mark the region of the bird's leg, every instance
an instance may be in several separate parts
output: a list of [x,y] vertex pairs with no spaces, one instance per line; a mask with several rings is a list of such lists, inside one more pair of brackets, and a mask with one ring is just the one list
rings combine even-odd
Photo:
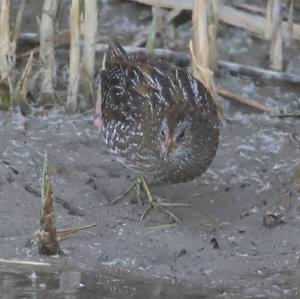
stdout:
[[190,206],[189,204],[179,203],[174,203],[166,202],[161,198],[153,195],[144,177],[143,176],[139,176],[134,183],[130,186],[128,190],[112,202],[112,204],[115,204],[125,198],[134,190],[136,191],[136,197],[139,203],[142,205],[142,200],[141,202],[140,195],[140,194],[142,190],[145,194],[147,198],[148,202],[148,204],[145,210],[140,219],[143,220],[148,214],[151,210],[152,208],[156,208],[160,210],[169,216],[176,222],[181,222],[179,218],[173,213],[165,207],[171,207],[169,206],[178,207],[186,207]]
[[143,205],[140,194],[141,192],[141,182],[139,176],[136,181],[136,198],[137,200],[141,206]]
[[166,207],[170,206],[179,207],[186,207],[190,206],[189,204],[179,203],[173,203],[163,202],[163,199],[159,197],[152,195],[151,191],[150,190],[144,177],[142,175],[140,178],[141,186],[146,195],[148,199],[148,205],[142,216],[141,215],[141,220],[145,218],[152,208],[156,208],[161,210],[163,212],[169,216],[176,222],[181,222],[181,221],[176,215],[166,208]]
[[134,183],[129,187],[127,191],[122,194],[117,198],[110,203],[113,205],[119,202],[124,199],[134,190],[136,190],[136,197],[139,203],[142,205],[142,203],[140,197],[140,186],[141,182],[139,176]]
[[151,192],[148,186],[144,177],[142,176],[140,176],[140,179],[141,185],[148,199],[148,205],[146,209],[141,217],[141,220],[145,218],[146,216],[150,211],[153,207],[154,206],[152,193]]

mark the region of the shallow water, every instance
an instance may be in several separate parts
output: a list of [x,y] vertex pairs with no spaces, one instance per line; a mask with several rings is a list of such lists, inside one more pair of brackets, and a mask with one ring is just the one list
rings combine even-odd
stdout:
[[31,299],[43,298],[50,299],[70,299],[93,298],[127,298],[146,299],[159,298],[166,299],[170,298],[175,299],[199,299],[220,298],[243,299],[249,298],[256,299],[281,298],[297,299],[299,294],[296,287],[292,287],[286,278],[289,277],[290,273],[280,273],[281,281],[275,283],[269,287],[264,286],[271,277],[262,275],[260,281],[257,281],[257,286],[248,286],[246,281],[242,280],[238,286],[226,288],[222,287],[216,287],[213,289],[208,289],[204,287],[182,285],[178,283],[169,281],[164,279],[160,280],[130,280],[127,278],[92,272],[80,272],[72,270],[68,271],[35,271],[13,269],[0,271],[0,292],[1,298],[6,299],[14,298]]
[[189,288],[162,280],[163,281],[136,281],[98,273],[73,271],[53,272],[43,272],[43,271],[29,272],[23,271],[18,271],[0,272],[0,290],[1,298],[21,298],[25,299],[45,298],[49,299],[53,298],[57,299],[62,298],[74,299],[87,298],[142,298],[146,299],[151,298],[197,298],[201,299],[208,298],[207,295],[202,295],[200,290],[193,288]]

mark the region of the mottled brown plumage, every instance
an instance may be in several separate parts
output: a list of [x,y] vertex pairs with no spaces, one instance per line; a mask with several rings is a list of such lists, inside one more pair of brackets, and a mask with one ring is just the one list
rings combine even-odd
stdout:
[[104,139],[110,151],[127,167],[140,174],[153,177],[155,181],[175,183],[184,182],[199,176],[208,168],[214,158],[219,141],[219,132],[216,106],[211,96],[203,84],[186,71],[141,53],[128,55],[118,42],[112,40],[106,54],[105,69],[101,74],[101,108]]

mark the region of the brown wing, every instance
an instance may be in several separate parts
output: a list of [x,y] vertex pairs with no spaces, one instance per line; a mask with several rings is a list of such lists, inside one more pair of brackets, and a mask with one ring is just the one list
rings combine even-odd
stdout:
[[114,39],[110,44],[106,56],[105,70],[101,74],[102,107],[103,119],[113,119],[122,121],[126,121],[136,113],[147,114],[160,111],[169,109],[175,106],[188,106],[192,105],[195,109],[199,109],[203,110],[203,115],[209,114],[216,109],[215,104],[211,96],[202,83],[196,79],[186,71],[168,64],[143,53],[127,54],[121,45]]

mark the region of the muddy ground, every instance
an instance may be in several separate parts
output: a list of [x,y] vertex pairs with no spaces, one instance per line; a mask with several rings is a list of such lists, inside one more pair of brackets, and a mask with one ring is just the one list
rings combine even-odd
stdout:
[[[254,110],[224,101],[225,111],[228,119],[222,126],[221,142],[215,160],[209,169],[202,177],[185,184],[158,186],[153,188],[154,193],[175,202],[190,203],[191,207],[171,209],[183,222],[175,226],[166,215],[154,209],[143,222],[138,220],[145,208],[129,200],[113,205],[109,204],[131,184],[135,176],[108,154],[100,132],[93,125],[93,111],[72,116],[65,115],[63,108],[57,107],[48,112],[35,110],[27,118],[0,112],[0,257],[49,262],[53,266],[43,270],[55,276],[62,276],[78,282],[74,289],[74,298],[101,293],[95,277],[105,272],[134,283],[124,285],[118,294],[115,280],[109,280],[107,295],[112,293],[116,296],[143,298],[238,298],[297,298],[299,294],[300,272],[299,268],[300,250],[300,189],[296,186],[294,176],[295,168],[300,162],[300,118],[284,118],[272,117]],[[44,151],[48,152],[55,194],[55,209],[58,228],[76,227],[96,222],[96,227],[64,239],[59,243],[66,255],[58,257],[40,257],[35,246],[26,241],[39,227],[39,218],[42,163]],[[223,71],[217,77],[218,85],[254,98],[268,105],[294,111],[300,108],[299,87],[235,76]],[[224,26],[219,42],[221,58],[252,65],[267,67],[268,44],[252,37],[243,31]],[[287,52],[287,70],[299,74],[299,43]],[[8,284],[2,273],[10,273],[12,266],[1,265],[1,291],[10,295],[10,290],[18,290],[18,283]],[[37,273],[41,283],[45,282],[45,289],[51,285],[36,266],[16,271],[32,279],[33,273]],[[137,31],[138,25],[125,18],[129,30]],[[89,294],[86,286],[79,287],[80,280],[84,280],[93,292]]]
[[[203,177],[184,184],[155,187],[153,192],[173,201],[190,203],[192,208],[177,208],[173,210],[183,223],[166,229],[155,226],[172,222],[167,216],[155,210],[143,221],[138,220],[144,208],[135,203],[123,202],[113,206],[109,203],[126,189],[135,176],[107,153],[100,132],[92,126],[93,114],[67,116],[57,110],[46,115],[12,119],[5,114],[1,114],[0,143],[1,162],[0,167],[0,217],[1,257],[40,260],[35,247],[26,247],[26,240],[39,226],[41,175],[43,152],[48,152],[56,199],[57,228],[74,227],[96,222],[97,227],[65,239],[60,244],[66,255],[61,257],[42,258],[55,266],[69,265],[82,270],[100,271],[109,268],[127,271],[132,275],[146,278],[163,278],[213,289],[218,293],[252,295],[272,295],[280,297],[298,293],[300,275],[299,271],[300,241],[299,193],[293,181],[294,168],[299,162],[299,131],[299,119],[275,119],[265,115],[236,113],[231,121],[223,125],[221,142],[215,161]],[[269,216],[268,221],[276,224],[265,227],[262,220],[267,213],[279,214],[280,219]],[[214,249],[214,239],[218,242],[218,249]]]

